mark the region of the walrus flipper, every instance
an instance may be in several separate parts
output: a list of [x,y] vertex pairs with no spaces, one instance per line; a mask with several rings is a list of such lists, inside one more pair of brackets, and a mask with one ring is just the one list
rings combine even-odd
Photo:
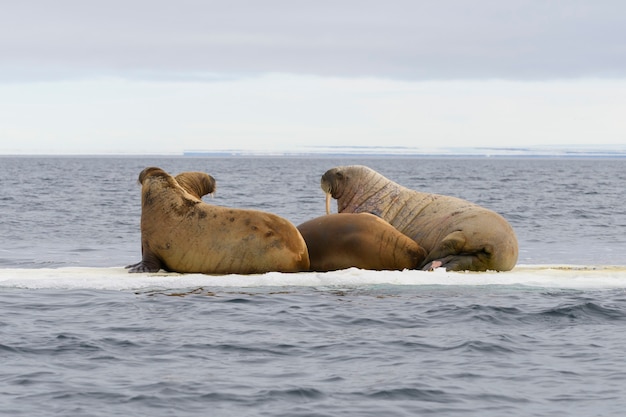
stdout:
[[437,268],[444,268],[449,271],[463,271],[461,270],[475,271],[480,270],[485,263],[485,258],[488,254],[483,250],[474,252],[466,248],[467,239],[463,231],[458,230],[446,236],[428,255],[424,261],[421,269],[426,270],[431,270]]
[[158,272],[162,267],[162,263],[157,257],[150,253],[144,253],[143,258],[140,262],[126,267],[129,273],[139,273]]
[[434,259],[422,267],[422,270],[430,271],[439,268],[444,268],[448,271],[481,271],[482,261],[476,256],[478,255],[451,255],[444,258]]

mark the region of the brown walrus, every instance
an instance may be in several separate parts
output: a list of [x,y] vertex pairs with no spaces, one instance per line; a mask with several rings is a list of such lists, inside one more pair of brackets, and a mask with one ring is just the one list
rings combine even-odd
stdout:
[[309,255],[311,271],[330,271],[354,267],[373,270],[392,270],[417,269],[426,257],[426,251],[413,240],[399,232],[387,222],[370,213],[339,213],[319,217],[303,223],[297,226],[307,245]]
[[502,271],[510,270],[515,266],[518,256],[518,245],[516,236],[512,227],[502,216],[490,210],[459,198],[414,191],[393,182],[370,168],[358,165],[331,168],[321,177],[321,188],[327,194],[326,211],[330,211],[330,196],[336,199],[339,213],[371,212],[379,216],[388,222],[401,232],[416,241],[428,254],[421,267],[426,270],[441,266],[449,270],[460,270],[483,271],[489,270]]
[[200,200],[199,196],[213,192],[215,188],[215,180],[206,173],[184,173],[178,176],[178,180],[159,168],[149,167],[140,172],[139,181],[142,186],[142,210],[141,219],[142,261],[129,267],[131,272],[155,272],[160,269],[184,273],[229,274],[248,274],[274,271],[283,272],[295,272],[309,270],[309,260],[305,241],[292,223],[274,214],[253,210],[236,209],[210,205]]

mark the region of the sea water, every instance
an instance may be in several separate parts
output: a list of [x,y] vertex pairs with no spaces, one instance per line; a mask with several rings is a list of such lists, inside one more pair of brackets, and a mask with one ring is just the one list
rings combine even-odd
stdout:
[[[443,416],[619,416],[626,407],[626,260],[625,159],[501,158],[224,157],[206,158],[144,156],[140,157],[0,157],[0,414],[10,416],[181,416],[204,415],[247,416]],[[173,174],[191,170],[208,172],[217,179],[217,193],[203,198],[208,204],[264,210],[280,215],[297,224],[324,214],[324,196],[319,186],[320,176],[331,167],[355,163],[367,165],[408,188],[465,198],[501,213],[514,226],[520,245],[520,260],[514,271],[475,273],[436,271],[364,271],[353,268],[337,272],[216,276],[172,273],[128,274],[123,266],[140,261],[140,188],[136,180],[143,167],[158,166]]]

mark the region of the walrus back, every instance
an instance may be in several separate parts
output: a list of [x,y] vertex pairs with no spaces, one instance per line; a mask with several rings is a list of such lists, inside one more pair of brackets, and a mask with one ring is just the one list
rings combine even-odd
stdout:
[[176,226],[168,231],[168,240],[178,249],[167,254],[161,249],[161,255],[170,270],[181,272],[196,272],[216,274],[238,273],[242,274],[263,273],[272,271],[283,272],[297,272],[309,269],[309,259],[305,242],[294,226],[282,219],[267,213],[213,206],[205,203],[200,203],[186,214]]
[[[422,193],[402,187],[404,195],[397,207],[397,211],[387,220],[402,233],[410,237],[431,253],[429,258],[437,259],[436,248],[445,242],[449,235],[457,231],[462,232],[462,236],[456,243],[455,251],[459,253],[472,253],[476,257],[469,259],[469,264],[459,269],[478,270],[493,270],[504,271],[512,269],[518,261],[518,242],[512,226],[499,214],[492,210],[456,197]],[[416,202],[412,206],[411,201]]]

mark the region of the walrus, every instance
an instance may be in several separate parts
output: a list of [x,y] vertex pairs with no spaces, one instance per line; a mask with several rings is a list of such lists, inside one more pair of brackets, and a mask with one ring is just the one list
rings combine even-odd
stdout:
[[326,212],[330,213],[330,198],[336,198],[338,211],[342,213],[370,212],[379,216],[388,222],[401,232],[411,238],[427,251],[427,255],[421,266],[422,270],[440,267],[450,270],[484,271],[488,270],[501,271],[511,270],[516,264],[518,257],[518,242],[512,226],[500,215],[488,209],[456,197],[420,192],[403,187],[366,166],[354,165],[333,168],[324,173],[321,179],[321,188],[326,194]]
[[426,257],[426,251],[413,240],[398,231],[388,223],[375,215],[368,213],[337,213],[315,218],[297,226],[307,245],[310,262],[310,270],[321,272],[343,269],[354,267],[371,270],[392,270],[417,269]]
[[184,273],[227,274],[248,274],[271,272],[296,272],[308,270],[310,264],[306,244],[296,227],[286,219],[273,214],[260,211],[231,208],[210,205],[202,201],[198,196],[214,192],[215,180],[206,173],[184,173],[175,178],[158,167],[147,167],[139,174],[139,182],[142,187],[141,239],[142,261],[128,267],[130,272],[155,272],[161,270]]

